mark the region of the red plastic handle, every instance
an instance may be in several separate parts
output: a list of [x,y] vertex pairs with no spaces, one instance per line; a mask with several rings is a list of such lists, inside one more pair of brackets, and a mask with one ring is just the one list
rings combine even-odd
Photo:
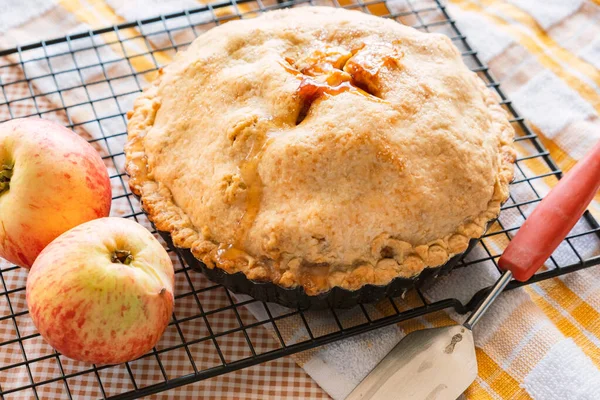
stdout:
[[503,270],[510,270],[518,281],[526,281],[540,268],[570,231],[582,215],[600,187],[600,142],[566,174],[540,203],[526,220],[508,246],[499,260],[499,267]]

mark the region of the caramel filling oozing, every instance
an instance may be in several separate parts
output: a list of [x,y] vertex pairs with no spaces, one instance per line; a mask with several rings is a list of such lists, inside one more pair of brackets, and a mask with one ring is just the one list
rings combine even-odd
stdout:
[[[400,59],[403,54],[395,46],[385,44],[364,45],[360,48],[349,51],[336,47],[317,49],[308,56],[294,63],[292,59],[286,58],[288,66],[283,66],[287,71],[302,79],[297,92],[302,102],[302,107],[297,120],[297,125],[303,121],[313,103],[326,96],[332,96],[347,92],[367,97],[377,101],[381,101],[380,79],[379,74],[383,69],[400,67]],[[292,65],[298,67],[293,69]]]
[[243,251],[237,248],[232,244],[221,244],[218,248],[215,255],[216,262],[221,265],[223,265],[229,262],[239,259],[247,259],[248,255]]
[[258,170],[261,161],[265,151],[272,140],[266,138],[266,134],[262,134],[261,138],[257,138],[249,153],[239,167],[240,174],[247,188],[246,192],[245,211],[238,223],[238,228],[235,234],[234,246],[244,248],[243,243],[245,240],[248,232],[252,226],[260,209],[260,204],[262,199],[263,183]]
[[[324,47],[316,50],[307,56],[295,62],[290,57],[279,63],[286,71],[301,80],[296,93],[303,102],[297,121],[298,125],[305,119],[313,103],[327,96],[333,96],[346,92],[366,97],[380,102],[379,75],[381,69],[399,67],[402,53],[392,45],[384,44],[364,45],[357,49],[350,51],[337,47]],[[262,157],[270,142],[265,133],[261,133],[250,138],[255,141],[239,167],[239,172],[246,187],[245,210],[238,223],[233,242],[220,245],[215,255],[215,260],[219,265],[242,259],[248,259],[248,254],[239,249],[244,248],[248,233],[257,217],[262,199],[263,183],[258,171]],[[389,148],[382,148],[378,153],[378,157],[394,158]],[[315,282],[303,282],[303,286],[311,286]]]

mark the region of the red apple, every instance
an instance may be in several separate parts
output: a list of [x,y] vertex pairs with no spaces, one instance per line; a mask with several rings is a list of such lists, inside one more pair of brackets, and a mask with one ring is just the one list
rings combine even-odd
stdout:
[[132,360],[149,351],[161,337],[169,322],[173,308],[174,271],[170,258],[161,244],[142,226],[132,221],[120,218],[102,218],[85,223],[61,235],[43,250],[31,268],[27,281],[26,296],[31,318],[42,336],[51,346],[69,358],[97,364],[114,364]]
[[97,151],[81,137],[64,127],[53,122],[36,118],[11,120],[0,125],[0,256],[15,264],[29,268],[43,248],[62,233],[84,222],[109,215],[111,200],[111,188],[106,168]]

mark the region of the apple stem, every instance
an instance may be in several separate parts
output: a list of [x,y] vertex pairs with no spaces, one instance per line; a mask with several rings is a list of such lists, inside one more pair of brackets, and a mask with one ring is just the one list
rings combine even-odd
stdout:
[[0,195],[4,192],[9,189],[10,181],[11,178],[13,173],[13,167],[11,166],[6,165],[2,165],[2,169],[0,171]]
[[134,259],[130,252],[126,250],[117,250],[112,254],[111,261],[114,263],[120,263],[125,265],[129,265],[133,260]]

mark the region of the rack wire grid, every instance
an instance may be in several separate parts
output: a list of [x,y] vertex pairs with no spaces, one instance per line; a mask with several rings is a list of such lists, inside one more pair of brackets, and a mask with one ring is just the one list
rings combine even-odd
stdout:
[[[499,102],[510,115],[510,121],[517,133],[515,144],[519,154],[515,165],[516,175],[510,197],[497,221],[478,245],[458,266],[474,269],[496,264],[499,255],[531,210],[561,173],[536,135],[517,113],[486,66],[482,63],[448,13],[446,6],[437,0],[316,0],[285,2],[273,0],[230,0],[189,10],[0,51],[0,120],[36,116],[59,121],[87,138],[101,153],[110,172],[113,189],[113,214],[132,219],[152,229],[129,189],[123,166],[123,146],[126,136],[126,112],[141,89],[175,52],[184,48],[200,33],[227,21],[255,16],[265,11],[286,7],[325,5],[355,9],[394,19],[422,31],[446,33],[461,51],[466,64],[497,93]],[[478,290],[467,303],[450,298],[429,302],[420,287],[409,291],[406,299],[390,298],[384,301],[393,314],[383,316],[370,306],[361,306],[353,310],[302,311],[288,309],[232,294],[220,285],[214,284],[187,266],[169,249],[176,268],[176,305],[172,320],[163,338],[153,350],[138,360],[115,366],[91,366],[67,359],[46,345],[30,322],[25,300],[26,270],[13,266],[0,268],[0,341],[0,398],[45,397],[50,387],[70,399],[79,395],[78,387],[84,386],[88,397],[136,398],[194,382],[302,351],[412,318],[452,308],[461,313],[472,310],[488,289]],[[589,254],[589,238],[599,238],[599,226],[587,211],[577,227],[559,247],[562,255],[551,257],[544,269],[533,277],[529,283],[551,278],[600,263],[599,254]],[[303,328],[304,336],[292,338],[281,331],[287,322]],[[316,314],[331,321],[333,328],[324,330],[311,325]],[[119,385],[106,386],[107,378],[119,378]],[[52,363],[54,374],[40,374],[39,370],[47,370]],[[509,290],[523,284],[512,281]],[[346,318],[349,312],[362,317]],[[254,307],[254,315],[247,310]]]

